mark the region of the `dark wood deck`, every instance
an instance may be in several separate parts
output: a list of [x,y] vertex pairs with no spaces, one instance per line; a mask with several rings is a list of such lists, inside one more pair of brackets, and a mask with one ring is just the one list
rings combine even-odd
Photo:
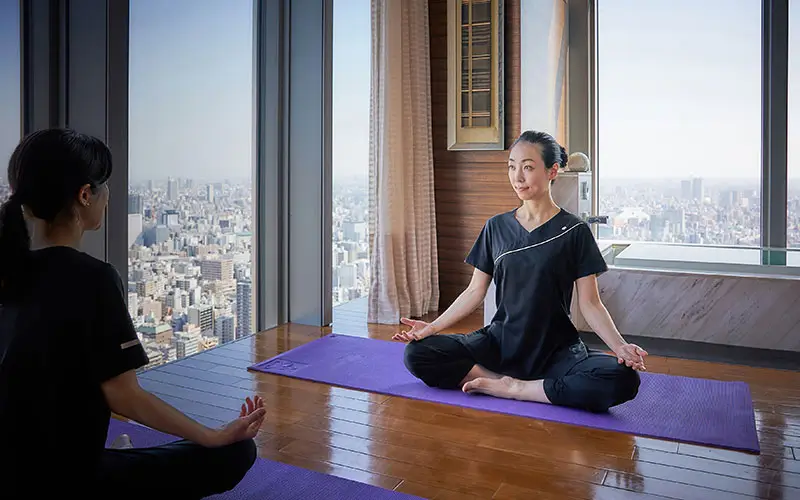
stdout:
[[[646,438],[348,390],[289,378],[248,372],[245,367],[332,332],[388,339],[398,327],[367,325],[364,300],[337,307],[333,328],[286,325],[147,372],[140,377],[144,386],[183,411],[206,424],[219,425],[236,416],[242,398],[255,392],[263,396],[269,414],[258,439],[262,457],[432,499],[514,498],[535,499],[601,499],[666,498],[707,500],[749,498],[800,499],[800,373],[650,356],[649,371],[749,383],[753,394],[762,452],[761,456]],[[476,317],[460,326],[459,331],[474,330],[482,320]]]

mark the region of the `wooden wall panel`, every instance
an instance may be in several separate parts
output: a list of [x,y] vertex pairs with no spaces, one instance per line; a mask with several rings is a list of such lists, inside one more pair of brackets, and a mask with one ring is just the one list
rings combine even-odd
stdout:
[[[447,151],[447,0],[429,0],[431,60],[432,114],[435,189],[441,298],[440,303],[442,309],[448,307],[469,282],[473,269],[463,261],[486,220],[496,214],[517,207],[519,202],[508,182],[506,164],[508,151]],[[505,134],[507,147],[520,132],[520,0],[505,0]]]

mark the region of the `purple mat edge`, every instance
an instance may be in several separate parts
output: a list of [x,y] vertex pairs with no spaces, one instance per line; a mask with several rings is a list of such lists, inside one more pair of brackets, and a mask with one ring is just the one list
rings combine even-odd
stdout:
[[[340,488],[345,486],[354,491],[348,491],[349,496],[356,491],[363,494],[366,489],[372,498],[378,498],[382,500],[424,500],[424,498],[388,489],[347,478],[324,473],[281,462],[259,457],[256,462],[237,488],[228,492],[211,496],[206,498],[220,499],[233,498],[237,499],[250,498],[250,496],[244,496],[239,487],[255,480],[252,476],[265,468],[270,469],[273,474],[277,471],[285,471],[291,474],[300,474],[306,478],[312,477],[320,481],[334,483]],[[109,422],[106,447],[109,447],[114,438],[118,435],[124,433],[130,435],[135,448],[146,448],[166,444],[180,440],[180,438],[148,427],[132,421],[127,421],[111,418]],[[142,446],[136,444],[143,442]],[[144,440],[139,438],[146,436]]]
[[[397,394],[386,391],[369,390],[355,385],[322,382],[315,378],[296,374],[284,373],[278,373],[262,369],[263,365],[297,352],[305,350],[328,338],[339,337],[345,337],[382,342],[390,342],[385,340],[335,333],[331,333],[312,341],[296,347],[247,367],[247,370],[273,375],[282,376],[319,383],[326,385],[364,392],[385,395],[472,409],[480,411],[510,415],[518,417],[597,429],[642,437],[714,448],[745,452],[758,455],[761,453],[760,442],[756,431],[754,446],[741,446],[725,445],[690,439],[683,439],[644,432],[628,433],[613,429],[575,423],[538,416],[524,416],[497,409],[490,409],[431,400],[412,395]],[[755,413],[750,386],[744,381],[724,381],[727,383],[741,386],[747,397],[747,404],[743,408],[753,415],[753,429],[756,430],[755,421]],[[670,377],[721,382],[716,380],[665,374],[656,374]]]

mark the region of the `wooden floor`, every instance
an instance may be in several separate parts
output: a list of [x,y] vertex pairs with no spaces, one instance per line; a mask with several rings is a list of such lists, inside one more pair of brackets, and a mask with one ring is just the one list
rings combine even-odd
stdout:
[[[235,417],[242,398],[256,392],[264,398],[269,414],[258,440],[262,457],[431,499],[601,499],[666,498],[703,500],[751,498],[800,499],[800,373],[650,356],[649,369],[653,372],[748,382],[753,392],[762,455],[755,455],[658,440],[354,391],[283,377],[248,372],[245,367],[332,332],[389,339],[397,327],[367,325],[363,300],[337,308],[332,329],[288,325],[146,372],[141,376],[143,386],[202,422],[216,426]],[[460,332],[475,329],[480,321],[477,317],[459,327]]]

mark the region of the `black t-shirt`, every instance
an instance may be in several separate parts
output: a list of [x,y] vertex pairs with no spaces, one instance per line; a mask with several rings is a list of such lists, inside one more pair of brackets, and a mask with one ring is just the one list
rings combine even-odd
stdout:
[[582,220],[563,209],[548,221],[529,232],[516,219],[515,210],[495,216],[488,220],[466,259],[467,263],[492,276],[496,286],[497,311],[487,329],[500,346],[503,369],[511,375],[534,377],[543,371],[554,352],[577,341],[578,333],[570,317],[570,307],[575,281],[581,277],[606,272],[607,266],[588,225]]
[[0,468],[5,476],[19,480],[20,484],[34,476],[50,482],[55,474],[77,485],[84,484],[91,476],[104,447],[111,413],[101,390],[101,383],[122,373],[146,365],[149,359],[138,339],[127,309],[123,284],[119,274],[112,266],[77,250],[66,247],[52,247],[32,252],[26,289],[19,299],[0,306]]

